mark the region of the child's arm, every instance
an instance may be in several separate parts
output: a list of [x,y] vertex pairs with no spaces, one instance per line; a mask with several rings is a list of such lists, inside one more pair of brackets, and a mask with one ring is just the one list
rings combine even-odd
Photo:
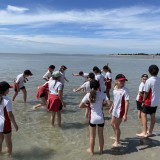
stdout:
[[62,98],[63,95],[62,90],[58,90],[58,95],[62,103],[63,107],[66,107],[65,103],[63,101],[63,96]]
[[84,103],[81,101],[79,105],[80,108],[88,108],[88,105]]
[[72,72],[72,76],[81,76],[78,74],[73,74]]
[[9,118],[14,126],[16,130],[17,132],[18,130],[18,126],[15,120],[13,113],[10,111],[8,113]]
[[83,89],[85,89],[80,87],[76,89],[74,87],[73,92],[78,92],[82,90]]
[[68,83],[69,81],[65,76],[64,78]]
[[122,121],[127,121],[127,116],[129,104],[129,100],[126,100],[125,103],[125,111],[124,115],[122,119],[124,120]]

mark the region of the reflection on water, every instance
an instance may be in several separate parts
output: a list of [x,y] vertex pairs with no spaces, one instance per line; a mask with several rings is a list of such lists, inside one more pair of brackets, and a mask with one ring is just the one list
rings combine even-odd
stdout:
[[[119,57],[111,56],[107,57],[85,56],[68,56],[36,55],[20,55],[15,57],[15,55],[2,55],[0,60],[1,64],[0,70],[1,80],[6,80],[12,83],[14,79],[18,74],[23,72],[23,70],[28,69],[32,70],[34,76],[29,78],[29,82],[26,83],[26,87],[28,92],[28,103],[24,105],[22,98],[22,93],[19,94],[13,105],[14,114],[19,126],[19,131],[16,133],[13,127],[13,155],[12,159],[15,160],[65,160],[86,160],[90,159],[95,160],[121,160],[125,158],[128,160],[133,160],[137,157],[144,160],[153,159],[158,156],[157,147],[160,147],[159,139],[160,141],[159,135],[160,131],[159,124],[159,109],[157,112],[157,122],[155,126],[155,130],[156,136],[145,139],[140,139],[135,136],[137,132],[140,132],[141,126],[137,119],[137,113],[135,100],[138,89],[141,74],[146,73],[150,64],[155,64],[159,65],[159,58],[151,59],[147,57]],[[121,146],[116,149],[112,149],[110,145],[114,142],[109,137],[113,135],[113,131],[110,125],[110,116],[107,109],[104,109],[105,121],[104,135],[105,139],[104,154],[99,156],[98,149],[98,139],[96,139],[95,154],[92,158],[86,151],[89,141],[88,123],[84,116],[85,110],[79,109],[78,105],[85,93],[73,93],[72,89],[82,84],[84,80],[80,77],[73,77],[71,73],[78,73],[81,69],[85,72],[90,72],[93,66],[97,65],[101,68],[108,62],[113,72],[113,80],[117,73],[124,73],[129,81],[125,84],[130,92],[130,107],[128,115],[128,121],[121,125],[122,132],[121,139]],[[41,76],[46,72],[47,68],[50,64],[55,64],[57,71],[62,64],[67,66],[66,76],[70,83],[66,83],[64,94],[64,99],[67,105],[62,111],[62,128],[59,128],[56,124],[55,127],[51,127],[50,122],[50,113],[44,108],[39,108],[35,111],[32,110],[32,106],[38,103],[35,97],[37,86],[42,85],[44,82]],[[8,96],[10,97],[14,94],[12,88]],[[0,158],[6,159],[4,153]],[[12,65],[12,69],[5,67]],[[155,154],[151,154],[153,149]],[[142,154],[145,152],[146,157]],[[3,145],[4,150],[5,145]]]

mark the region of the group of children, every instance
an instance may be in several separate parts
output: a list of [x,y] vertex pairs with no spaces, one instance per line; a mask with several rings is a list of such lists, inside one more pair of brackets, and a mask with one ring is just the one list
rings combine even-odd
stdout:
[[[129,104],[129,95],[128,90],[125,86],[125,82],[128,81],[123,74],[118,74],[115,78],[115,82],[113,90],[113,103],[110,99],[110,92],[112,80],[111,71],[108,65],[104,65],[102,72],[97,66],[94,66],[92,72],[88,73],[79,72],[79,74],[71,74],[74,76],[80,76],[84,77],[85,81],[79,88],[73,90],[73,92],[77,92],[81,90],[85,90],[86,94],[81,101],[79,105],[80,108],[86,108],[86,112],[85,116],[89,119],[89,124],[90,140],[89,147],[87,151],[92,155],[94,154],[94,150],[96,133],[96,127],[98,132],[99,142],[99,147],[100,153],[103,153],[104,141],[103,130],[105,122],[104,117],[103,111],[103,107],[107,105],[110,107],[109,112],[112,116],[111,121],[111,125],[113,129],[115,135],[114,140],[115,140],[111,147],[118,147],[120,143],[120,133],[121,135],[120,126],[121,122],[127,120],[127,116]],[[152,135],[154,127],[155,121],[155,115],[158,104],[159,106],[160,94],[160,78],[156,75],[158,75],[159,69],[156,65],[151,65],[148,70],[151,76],[149,79],[147,74],[143,74],[141,78],[141,82],[136,100],[137,100],[138,117],[142,120],[142,124],[143,128],[142,133],[136,135],[142,137],[147,137]],[[33,106],[33,110],[44,105],[48,111],[51,111],[51,125],[54,126],[55,118],[57,113],[57,121],[60,128],[61,126],[61,113],[62,107],[65,107],[65,104],[63,100],[63,95],[64,81],[68,81],[65,75],[65,71],[67,67],[63,65],[58,71],[54,71],[55,67],[54,65],[50,65],[47,71],[43,77],[46,82],[42,86],[38,87],[36,98],[41,99],[41,103]],[[2,145],[4,138],[6,143],[6,151],[9,156],[12,152],[11,127],[11,122],[12,122],[17,132],[18,127],[16,122],[12,113],[12,103],[10,99],[6,96],[8,94],[10,86],[7,82],[3,81],[4,82],[0,82],[0,153],[2,150]],[[13,86],[15,91],[12,101],[14,101],[20,90],[22,90],[25,104],[27,97],[27,92],[25,88],[24,83],[28,80],[27,77],[32,75],[31,70],[25,70],[23,74],[18,75],[15,81]],[[150,114],[151,118],[150,128],[147,127],[147,114]]]

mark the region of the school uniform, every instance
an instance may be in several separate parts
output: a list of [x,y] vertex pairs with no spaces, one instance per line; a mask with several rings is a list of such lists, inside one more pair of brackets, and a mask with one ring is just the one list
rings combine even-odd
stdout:
[[144,99],[144,104],[142,112],[147,114],[151,114],[156,112],[157,106],[159,105],[160,101],[160,77],[157,76],[153,76],[148,79],[147,80],[144,86],[144,92],[147,92],[148,94],[145,100]]
[[48,70],[43,76],[43,79],[45,79],[49,80],[52,75],[52,72]]
[[[19,89],[24,89],[26,87],[24,86],[24,82],[27,81],[27,78],[26,77],[24,77],[24,74],[20,74],[16,78],[15,80],[14,86],[13,86],[16,91],[17,88],[16,88],[16,84],[19,86]],[[15,83],[17,83],[15,84]]]
[[125,112],[125,101],[128,100],[129,100],[129,96],[128,89],[124,87],[120,89],[116,89],[116,87],[113,91],[113,94],[114,98],[113,105],[112,116],[116,117],[117,118],[122,118]]
[[105,79],[106,80],[110,80],[110,82],[105,82],[106,88],[107,89],[111,89],[112,76],[110,72],[108,72],[104,75]]
[[48,103],[47,107],[48,111],[58,112],[58,111],[62,109],[62,103],[58,95],[58,91],[61,90],[62,90],[62,83],[58,81],[54,80],[52,80],[48,82],[48,85],[50,93],[48,97]]
[[144,87],[144,83],[142,81],[139,86],[138,93],[136,99],[137,106],[137,110],[142,110],[142,107],[141,104],[142,106],[143,96],[139,94],[139,92],[143,92]]
[[98,73],[98,74],[95,75],[95,80],[97,80],[99,82],[100,86],[99,91],[104,93],[106,91],[105,87],[104,76],[103,75]]
[[8,115],[8,112],[12,112],[12,103],[10,99],[6,96],[2,96],[3,99],[1,104],[0,105],[0,132],[6,134],[11,132],[11,122]]
[[[101,125],[101,123],[103,128],[104,125],[104,116],[102,107],[103,102],[106,102],[108,99],[105,93],[98,91],[96,93],[96,102],[94,103],[90,103],[90,126]],[[86,104],[86,103],[90,101],[89,99],[90,93],[87,93],[82,100],[82,103]]]

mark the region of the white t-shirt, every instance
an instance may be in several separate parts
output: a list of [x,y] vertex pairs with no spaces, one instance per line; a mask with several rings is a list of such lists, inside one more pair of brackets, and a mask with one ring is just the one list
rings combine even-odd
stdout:
[[83,76],[86,82],[88,79],[88,77],[89,73],[84,73]]
[[52,73],[48,70],[43,76],[43,78],[47,79],[48,81],[52,75]]
[[121,116],[124,114],[125,110],[125,101],[128,100],[129,100],[129,96],[128,89],[124,87],[120,89],[115,88],[113,91],[114,100],[113,101],[113,106],[112,115],[116,117],[117,118],[122,118]]
[[[108,99],[105,93],[104,93],[97,91],[96,94],[96,102],[94,103],[90,103],[90,108],[91,112],[90,119],[90,123],[95,124],[100,124],[104,123],[104,116],[102,107],[103,102],[106,102]],[[83,102],[84,104],[88,102],[89,102],[89,97],[90,93],[87,93],[82,100],[82,104]]]
[[144,86],[144,91],[149,93],[148,94],[148,95],[144,102],[145,105],[147,106],[154,107],[159,105],[160,99],[160,77],[156,76],[156,77],[153,76],[148,79],[147,80]]
[[48,82],[49,90],[51,93],[51,94],[58,95],[58,91],[61,90],[62,90],[62,83],[58,81],[52,80],[51,80]]
[[91,89],[90,88],[90,81],[86,81],[88,82],[82,83],[84,84],[79,87],[81,88],[85,88],[86,93],[89,93]]
[[63,72],[60,72],[61,76],[60,78],[60,82],[61,82],[63,86],[65,82],[65,72],[61,73]]
[[12,103],[10,99],[8,97],[4,96],[3,95],[3,99],[1,104],[0,105],[0,132],[5,132],[5,128],[8,128],[8,124],[10,127],[10,119],[8,117],[8,112],[11,112],[12,110]]
[[112,74],[110,72],[106,72],[108,73],[104,74],[104,76],[106,80],[111,79],[112,79]]
[[139,86],[139,88],[136,100],[140,102],[142,102],[143,98],[144,97],[140,96],[139,92],[143,92],[144,87],[144,83],[142,81]]
[[20,89],[21,88],[24,86],[24,82],[26,79],[23,74],[19,74],[16,78],[15,81],[18,85]]
[[95,79],[99,82],[100,86],[100,91],[103,92],[106,90],[105,87],[106,89],[105,85],[104,76],[101,74],[96,74],[95,77]]

